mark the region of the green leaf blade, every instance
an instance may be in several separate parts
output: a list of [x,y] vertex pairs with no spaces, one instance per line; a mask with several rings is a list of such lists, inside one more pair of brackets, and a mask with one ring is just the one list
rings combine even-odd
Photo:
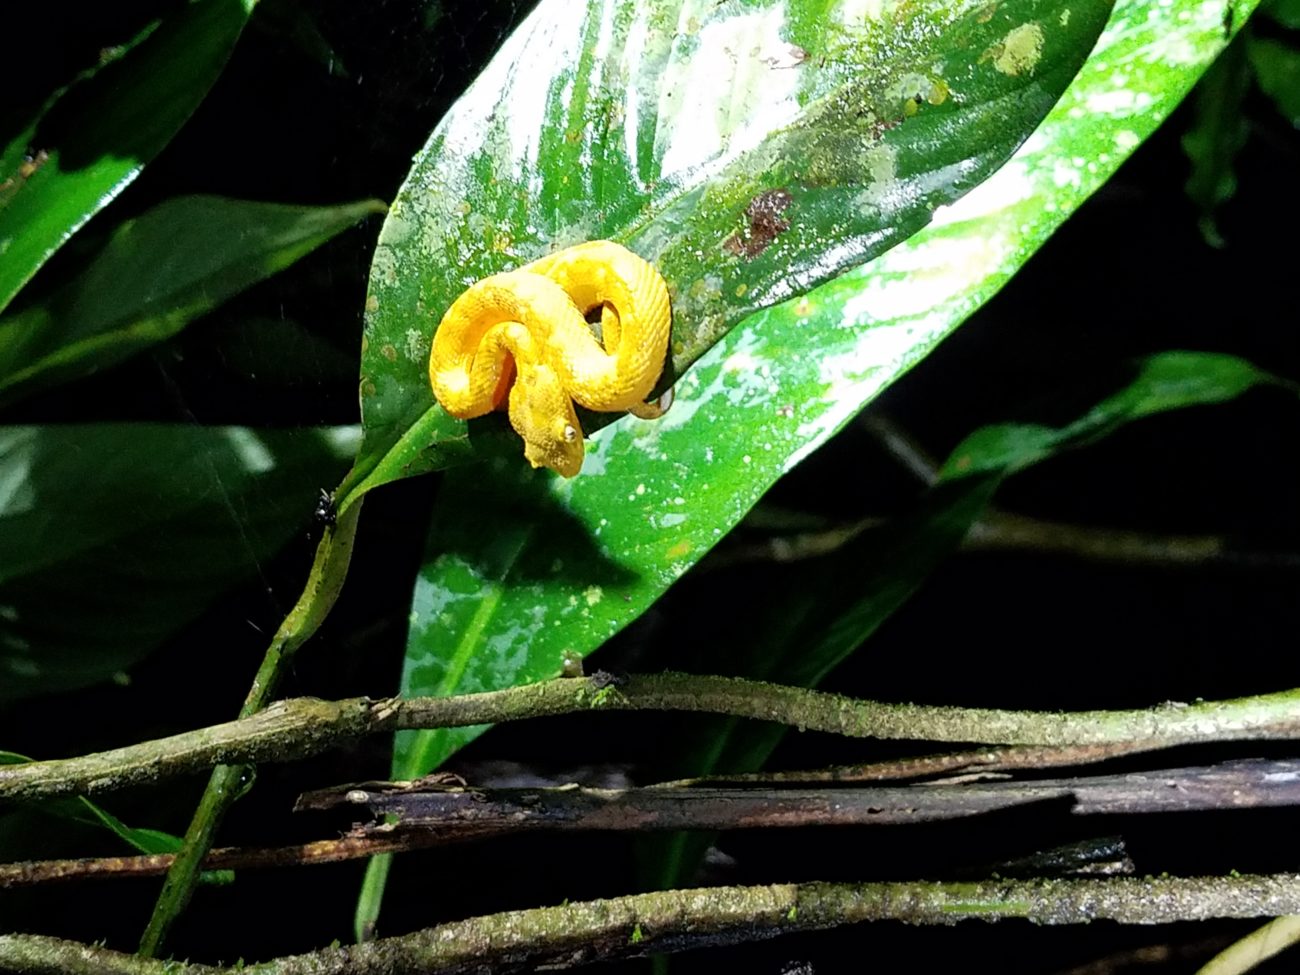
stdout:
[[[1099,49],[1037,134],[999,171],[908,242],[803,296],[753,315],[692,366],[677,384],[675,406],[659,421],[624,418],[590,438],[584,473],[571,481],[527,474],[507,455],[462,478],[448,478],[431,538],[425,581],[472,566],[495,586],[492,631],[481,636],[478,653],[489,658],[468,669],[457,693],[490,688],[511,669],[500,664],[526,646],[530,660],[513,668],[514,681],[558,674],[564,652],[586,654],[639,615],[740,520],[772,483],[833,434],[995,292],[1173,108],[1225,44],[1221,23],[1204,4],[1187,2],[1152,21],[1147,5],[1131,0],[1118,6]],[[482,492],[488,483],[535,519],[535,532],[514,564],[493,566],[475,549],[450,541],[442,525],[495,519],[502,507]],[[429,621],[412,630],[407,662],[425,658],[462,632],[458,616],[441,632]],[[1136,89],[1116,93],[1116,63]],[[404,687],[412,693],[436,692],[408,675]],[[1187,53],[1173,64],[1164,52],[1171,43]],[[451,753],[435,748],[419,750],[427,762]],[[583,558],[579,537],[599,559]],[[449,548],[458,552],[458,564],[443,561]],[[514,634],[507,648],[497,642],[505,632]]]
[[[464,670],[466,678],[497,674],[513,682],[559,671],[565,651],[584,655],[641,613],[728,531],[776,479],[823,443],[993,294],[1173,110],[1226,43],[1220,6],[1186,0],[1155,8],[1141,0],[1119,0],[1092,56],[1041,127],[1004,167],[904,244],[799,298],[752,315],[700,358],[677,384],[674,408],[659,422],[623,418],[591,438],[584,473],[571,483],[547,478],[523,486],[528,476],[504,456],[479,473],[478,484],[508,485],[507,491],[531,491],[519,503],[551,512],[517,560],[538,566],[569,565],[576,525],[615,570],[599,569],[595,578],[552,582],[553,590],[538,594],[538,581],[512,565],[495,565],[492,619],[496,638],[513,633],[504,654]],[[461,729],[453,736],[403,740],[393,774],[418,774],[437,765],[473,735]],[[413,625],[403,689],[425,688],[414,668],[464,630],[442,632],[427,618]],[[494,508],[452,476],[441,499],[439,525],[465,519],[481,525]],[[381,268],[391,289],[380,293],[429,315],[437,312],[410,281],[400,297],[398,262],[390,251]],[[443,561],[444,529],[433,528],[423,578],[428,602],[453,568]],[[373,862],[357,915],[366,930],[376,917],[390,858]],[[631,172],[643,175],[655,156],[641,139]],[[506,685],[463,680],[458,692]],[[473,549],[457,553],[460,563],[483,564]],[[544,613],[540,626],[530,618],[541,596]],[[1238,4],[1239,27],[1256,4]],[[497,268],[489,265],[467,270],[466,278]],[[477,653],[487,656],[490,652],[485,631]],[[595,605],[582,612],[591,586]],[[415,233],[411,223],[393,233]],[[521,646],[529,660],[518,664]]]
[[1262,9],[1266,14],[1285,27],[1292,29],[1300,29],[1300,0],[1265,0]]
[[[52,102],[40,120],[0,153],[8,165],[0,178],[5,187],[0,204],[0,307],[4,308],[32,276],[66,240],[121,192],[168,142],[197,106],[222,70],[256,0],[199,0],[182,6],[128,52]],[[13,164],[30,148],[36,151],[36,166],[29,172]]]
[[222,591],[256,574],[261,560],[269,558],[309,519],[319,488],[334,481],[355,451],[358,430],[347,428],[294,431],[125,423],[0,428],[0,701],[80,687],[116,676],[209,606]]
[[186,324],[252,284],[273,275],[362,219],[384,211],[382,202],[369,200],[332,207],[300,207],[200,196],[174,198],[123,224],[81,274],[47,299],[0,320],[0,406],[14,401],[27,394],[107,367],[178,333]]
[[[148,855],[175,852],[181,845],[180,838],[172,834],[149,828],[131,827],[102,807],[84,797],[66,798],[31,804],[25,811],[34,816],[39,815],[97,827],[112,833],[137,852]],[[0,765],[24,764],[33,760],[29,757],[0,749]],[[5,831],[5,817],[0,816],[0,839]]]
[[1027,467],[1059,452],[1091,443],[1130,422],[1164,412],[1229,401],[1260,385],[1286,386],[1285,382],[1232,355],[1177,350],[1154,355],[1143,361],[1136,376],[1114,395],[1107,397],[1076,421],[1059,429],[1032,424],[1000,424],[981,428],[956,447],[939,472],[942,479],[953,479],[983,473],[1007,474]]
[[402,438],[418,422],[456,440],[464,424],[427,418],[434,407],[426,376],[429,338],[441,311],[471,282],[559,247],[602,236],[624,241],[661,268],[674,299],[674,332],[667,378],[679,377],[739,320],[867,260],[921,228],[935,211],[983,179],[1027,137],[1081,64],[1110,10],[1110,0],[1086,0],[1063,18],[1056,4],[1035,0],[988,5],[927,2],[894,7],[866,18],[852,5],[785,1],[759,7],[590,0],[587,4],[542,3],[433,133],[393,206],[373,263],[362,373],[364,445],[346,493],[381,482],[374,469],[410,475],[463,459],[436,440]]

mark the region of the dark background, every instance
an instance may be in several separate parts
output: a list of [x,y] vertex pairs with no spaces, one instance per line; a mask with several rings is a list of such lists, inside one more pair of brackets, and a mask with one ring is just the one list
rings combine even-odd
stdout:
[[[1299,686],[1296,467],[1300,414],[1294,395],[1271,389],[1222,405],[1151,418],[1012,479],[997,497],[1003,509],[1086,525],[1231,536],[1240,551],[1292,555],[1263,566],[1121,567],[1039,554],[958,554],[824,686],[882,700],[1045,709],[1110,708],[1255,693]],[[1246,104],[1252,134],[1238,161],[1239,193],[1219,214],[1226,247],[1207,247],[1182,186],[1189,168],[1178,141],[1194,119],[1186,104],[987,306],[873,406],[940,458],[976,425],[1003,420],[1062,421],[1098,397],[1135,356],[1175,348],[1232,352],[1286,378],[1300,378],[1295,316],[1298,134],[1255,92]],[[415,150],[528,5],[326,1],[306,7],[267,0],[240,41],[228,68],[190,123],[112,208],[114,222],[179,193],[207,192],[270,201],[322,204],[394,195]],[[105,374],[22,403],[6,422],[125,419],[294,425],[356,422],[356,360],[375,218],[194,324],[178,339]],[[729,835],[718,842],[735,864],[711,877],[726,882],[940,878],[1078,838],[1122,834],[1141,874],[1297,871],[1296,813],[1286,810],[1084,822],[1041,811],[940,826]],[[82,753],[233,718],[272,631],[299,593],[314,546],[305,529],[299,541],[133,672],[131,683],[25,702],[0,713],[0,747],[43,757]],[[974,964],[1012,972],[1054,972],[1136,946],[1167,946],[1175,958],[1156,970],[1191,971],[1250,923],[1048,929],[1010,922],[933,930],[883,924],[679,957],[683,972],[720,964],[776,973],[791,959],[811,961],[819,972],[847,971],[897,956],[923,968]],[[402,857],[391,876],[380,932],[390,935],[477,913],[632,892],[637,883],[632,842],[615,837],[575,836],[500,841]],[[408,601],[437,477],[389,485],[368,501],[350,580],[330,621],[300,656],[282,693],[336,697],[392,694],[400,671]],[[201,889],[168,945],[178,958],[259,960],[348,939],[363,863],[245,874],[232,886]],[[645,783],[675,772],[676,744],[711,727],[690,717],[602,714],[497,728],[453,760],[467,775],[498,759],[542,775],[624,775]],[[710,569],[708,559],[589,663],[615,670],[675,667],[708,672],[748,606],[800,581],[801,566],[753,565]],[[772,503],[841,520],[901,510],[919,488],[861,424],[854,424],[772,489]],[[309,762],[260,769],[256,788],[233,809],[218,842],[261,846],[331,836],[347,822],[288,812],[300,790],[386,775],[388,742],[378,739]],[[156,879],[0,893],[0,926],[134,948],[159,887]],[[33,62],[21,91],[42,92],[159,8],[143,2],[74,17],[59,3],[21,13]],[[0,834],[5,858],[123,853],[114,839],[30,816],[30,826]],[[183,832],[201,782],[113,797],[104,804],[127,822]],[[787,738],[770,767],[803,768],[901,755],[900,747],[803,734]],[[278,368],[267,368],[254,324],[288,322],[299,336]],[[94,242],[99,219],[35,283],[52,288]],[[1157,759],[1177,764],[1266,752],[1254,748],[1185,751]],[[301,33],[306,13],[335,60]],[[304,520],[314,504],[316,485],[304,487]]]

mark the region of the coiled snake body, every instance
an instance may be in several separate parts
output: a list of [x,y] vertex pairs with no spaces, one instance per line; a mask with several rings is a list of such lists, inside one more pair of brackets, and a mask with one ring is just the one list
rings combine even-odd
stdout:
[[[629,411],[641,416],[657,416],[660,410],[644,403],[663,369],[672,318],[665,282],[653,266],[615,242],[600,240],[573,246],[512,271],[487,277],[467,289],[448,308],[434,336],[428,369],[435,397],[451,415],[469,420],[507,404],[510,423],[525,442],[525,457],[535,467],[546,466],[569,478],[579,473],[584,455],[583,436],[573,403],[594,411]],[[599,339],[586,317],[600,309]]]

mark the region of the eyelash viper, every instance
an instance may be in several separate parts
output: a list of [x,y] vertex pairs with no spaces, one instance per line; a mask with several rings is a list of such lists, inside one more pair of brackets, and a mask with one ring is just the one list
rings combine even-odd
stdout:
[[[569,478],[580,472],[584,455],[583,436],[573,403],[594,411],[627,411],[650,419],[663,411],[644,402],[663,370],[672,317],[665,281],[653,266],[617,243],[600,239],[570,247],[519,268],[482,279],[463,292],[446,311],[434,335],[429,363],[429,378],[436,399],[451,415],[467,420],[507,405],[511,425],[524,441],[526,459],[535,467],[546,466]],[[602,311],[599,340],[585,317],[597,308]]]

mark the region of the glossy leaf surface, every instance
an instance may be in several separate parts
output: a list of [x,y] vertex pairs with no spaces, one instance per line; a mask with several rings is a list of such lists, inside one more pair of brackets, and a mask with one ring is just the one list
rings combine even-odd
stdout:
[[31,277],[66,240],[121,192],[168,142],[196,108],[222,70],[256,0],[197,0],[180,6],[122,56],[54,97],[28,128],[0,150],[0,267],[0,309],[4,308]]
[[[1110,9],[1110,0],[1082,0],[1065,11],[1049,0],[868,5],[784,0],[767,4],[543,0],[441,123],[419,156],[386,222],[372,268],[367,334],[362,361],[363,449],[341,499],[383,482],[460,462],[482,452],[432,400],[426,377],[430,333],[451,300],[474,280],[584,240],[606,237],[621,241],[659,266],[673,295],[674,327],[667,381],[679,376],[740,319],[859,265],[927,224],[935,208],[955,199],[993,171],[1038,124],[1082,63]],[[808,335],[802,344],[816,350],[826,336]]]
[[299,207],[193,195],[170,200],[121,225],[82,273],[46,300],[0,320],[0,406],[33,391],[106,367],[179,332],[187,323],[252,284],[277,272],[360,220],[385,210],[379,201],[365,201],[334,207]]
[[153,424],[0,427],[0,701],[86,685],[116,675],[209,605],[225,589],[257,572],[259,565],[305,525],[316,503],[316,491],[341,475],[356,445],[356,428],[293,431]]
[[[1159,9],[1131,0],[1119,5],[1092,58],[1045,123],[1009,164],[911,240],[866,267],[748,320],[682,378],[672,410],[660,421],[621,420],[591,440],[585,473],[570,482],[524,474],[505,457],[481,471],[454,472],[447,479],[414,600],[403,693],[460,693],[541,679],[558,673],[563,653],[587,653],[639,614],[738,521],[778,477],[826,439],[993,293],[1175,106],[1226,42],[1216,4],[1184,2]],[[458,729],[400,736],[394,775],[421,774],[477,733]]]

